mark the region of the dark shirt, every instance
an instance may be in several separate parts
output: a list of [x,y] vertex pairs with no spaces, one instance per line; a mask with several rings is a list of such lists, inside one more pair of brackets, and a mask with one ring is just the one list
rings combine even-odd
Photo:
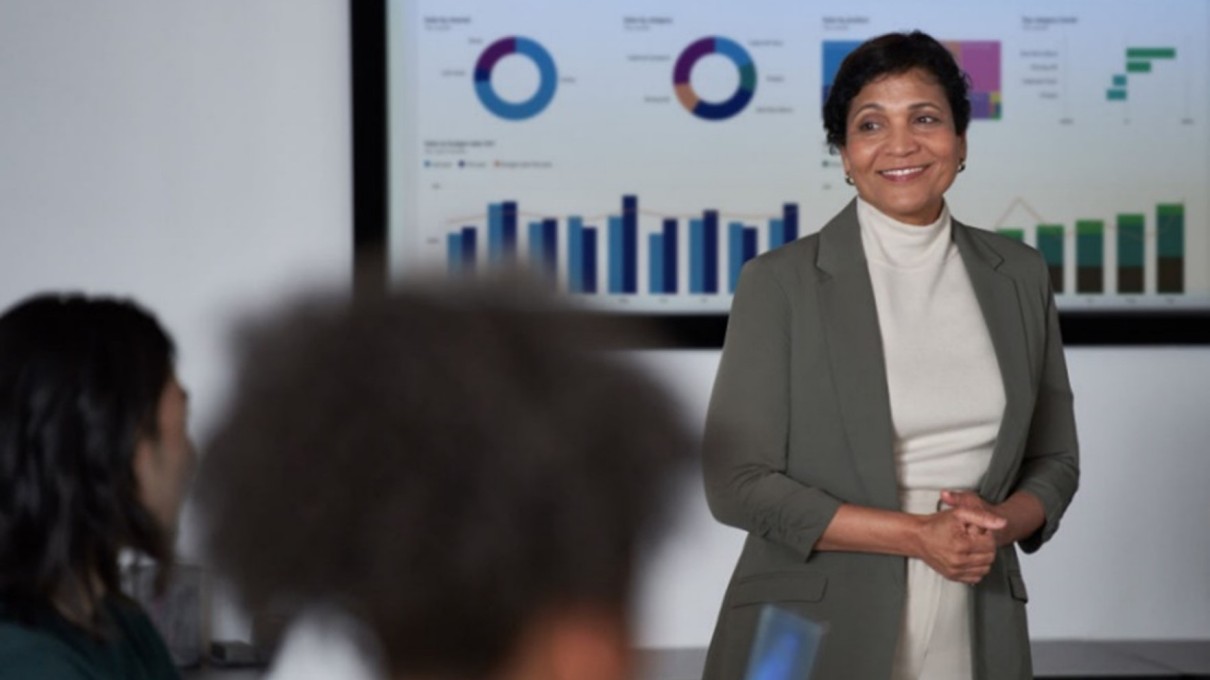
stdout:
[[19,621],[0,599],[0,680],[178,680],[180,676],[162,639],[146,614],[137,604],[114,597],[106,597],[101,604],[104,622],[102,637],[98,637],[70,623],[53,611],[35,614],[30,621]]

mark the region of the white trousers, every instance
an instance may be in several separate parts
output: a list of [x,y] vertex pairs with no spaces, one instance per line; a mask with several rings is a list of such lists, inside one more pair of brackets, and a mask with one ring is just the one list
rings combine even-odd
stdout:
[[[891,680],[972,680],[970,624],[970,608],[971,586],[945,579],[921,560],[910,557],[907,561],[907,594],[900,636]],[[903,511],[913,514],[932,514],[939,509],[940,492],[935,490],[901,490],[900,495]]]

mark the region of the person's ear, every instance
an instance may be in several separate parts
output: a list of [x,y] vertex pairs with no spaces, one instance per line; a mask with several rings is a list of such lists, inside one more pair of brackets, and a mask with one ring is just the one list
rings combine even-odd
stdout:
[[133,457],[131,462],[137,486],[139,500],[148,511],[155,514],[154,508],[157,503],[154,493],[155,484],[159,474],[160,464],[156,440],[148,435],[140,434],[137,440]]

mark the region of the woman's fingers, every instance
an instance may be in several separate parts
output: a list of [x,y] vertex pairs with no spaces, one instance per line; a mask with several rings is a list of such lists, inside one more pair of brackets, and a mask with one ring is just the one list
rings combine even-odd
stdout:
[[974,493],[967,491],[942,490],[941,495],[941,501],[945,504],[954,507],[983,507],[984,503],[981,497]]
[[995,531],[1004,528],[1008,522],[1005,518],[986,510],[967,507],[957,507],[952,511],[957,519],[969,525],[990,531]]
[[989,569],[994,562],[995,556],[994,552],[981,552],[961,553],[954,555],[947,563],[948,568],[956,572],[966,570]]
[[943,576],[951,580],[974,584],[979,582],[991,571],[991,563],[977,565],[968,565],[964,567],[956,568],[946,573],[942,573]]
[[942,511],[930,516],[926,520],[927,531],[923,534],[922,557],[930,567],[949,580],[973,584],[980,582],[990,570],[996,558],[996,546],[994,537],[990,532],[981,529],[967,530],[973,526],[985,526],[993,530],[1003,522],[1002,518],[982,510],[965,508]]

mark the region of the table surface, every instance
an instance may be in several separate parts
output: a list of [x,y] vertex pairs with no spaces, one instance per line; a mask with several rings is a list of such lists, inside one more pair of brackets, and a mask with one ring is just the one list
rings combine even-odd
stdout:
[[[1035,676],[1040,679],[1119,679],[1210,678],[1210,640],[1192,641],[1103,641],[1048,640],[1032,642]],[[683,649],[639,649],[639,680],[699,680],[705,658],[705,648],[687,648]],[[257,680],[264,675],[264,668],[210,668],[184,669],[183,680]]]

